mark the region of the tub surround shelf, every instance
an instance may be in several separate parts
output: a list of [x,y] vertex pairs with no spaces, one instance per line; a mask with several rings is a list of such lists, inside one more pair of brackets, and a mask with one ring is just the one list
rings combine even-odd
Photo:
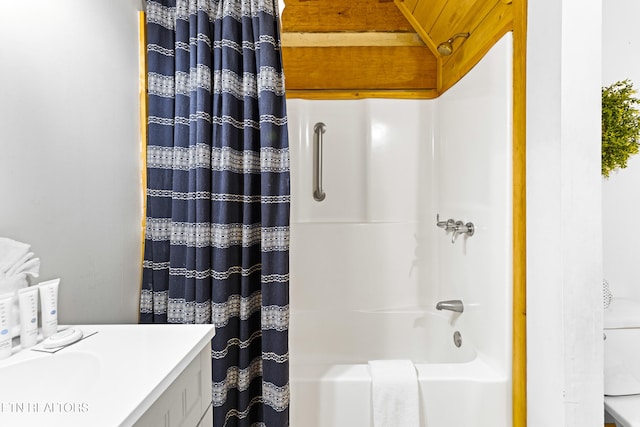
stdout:
[[44,424],[51,426],[133,426],[178,425],[185,420],[190,425],[197,425],[209,407],[211,395],[211,366],[210,343],[215,331],[212,325],[87,325],[75,327],[85,331],[98,331],[95,335],[74,344],[54,354],[23,350],[0,362],[0,425],[24,426]]

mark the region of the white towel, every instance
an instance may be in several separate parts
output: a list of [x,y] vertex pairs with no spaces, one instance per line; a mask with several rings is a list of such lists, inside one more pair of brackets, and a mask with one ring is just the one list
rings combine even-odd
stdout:
[[40,262],[40,258],[33,258],[29,259],[22,264],[16,264],[7,275],[7,277],[11,277],[21,275],[29,276],[35,278],[39,277]]
[[23,257],[29,253],[30,245],[7,238],[0,237],[0,278],[7,276],[7,272],[18,263],[22,260],[24,263]]
[[419,427],[419,395],[417,374],[414,364],[409,360],[376,360],[368,362],[372,379],[372,393],[373,427]]

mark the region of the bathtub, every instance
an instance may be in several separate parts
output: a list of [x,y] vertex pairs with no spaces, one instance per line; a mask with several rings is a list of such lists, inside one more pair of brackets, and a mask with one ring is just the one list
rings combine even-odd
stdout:
[[[368,311],[294,311],[291,315],[290,341],[291,345],[291,427],[372,427],[371,378],[367,362],[376,359],[409,359],[413,361],[418,372],[421,427],[467,426],[506,426],[510,425],[509,386],[508,377],[485,360],[465,334],[466,327],[464,315],[434,312],[428,309],[407,309]],[[453,335],[455,331],[461,332],[462,344],[459,348],[454,345]]]

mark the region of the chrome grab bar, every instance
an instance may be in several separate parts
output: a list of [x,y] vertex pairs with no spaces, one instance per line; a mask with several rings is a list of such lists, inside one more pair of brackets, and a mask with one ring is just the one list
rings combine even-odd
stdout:
[[317,122],[314,127],[313,165],[313,198],[317,201],[322,201],[325,199],[326,195],[322,188],[323,150],[323,135],[326,130],[326,125],[321,122]]

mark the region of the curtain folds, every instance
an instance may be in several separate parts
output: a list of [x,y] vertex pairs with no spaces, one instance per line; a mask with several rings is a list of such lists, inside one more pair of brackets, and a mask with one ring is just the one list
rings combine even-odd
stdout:
[[288,334],[289,161],[286,113],[278,21],[277,0],[147,0],[146,13],[148,84],[147,213],[140,313],[142,323],[213,323],[217,329],[212,344],[214,426],[283,427],[289,424]]

